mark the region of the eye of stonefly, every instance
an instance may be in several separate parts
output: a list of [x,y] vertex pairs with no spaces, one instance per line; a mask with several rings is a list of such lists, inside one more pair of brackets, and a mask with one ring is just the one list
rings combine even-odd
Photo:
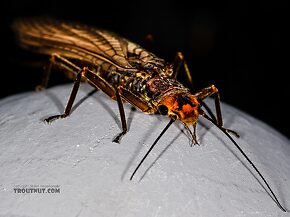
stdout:
[[163,105],[160,105],[158,108],[159,113],[162,115],[167,115],[168,114],[168,110],[167,106]]

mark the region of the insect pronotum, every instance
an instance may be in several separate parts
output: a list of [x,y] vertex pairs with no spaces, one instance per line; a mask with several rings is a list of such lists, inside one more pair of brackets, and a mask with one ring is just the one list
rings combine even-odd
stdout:
[[[19,19],[12,24],[20,45],[26,49],[51,56],[50,63],[46,70],[42,84],[39,88],[46,88],[52,66],[55,65],[64,70],[70,77],[74,77],[73,87],[63,114],[52,116],[46,119],[47,122],[66,117],[70,114],[81,80],[85,80],[93,86],[102,91],[118,103],[122,126],[122,132],[113,139],[114,142],[120,142],[122,136],[126,134],[128,130],[123,105],[124,100],[144,113],[151,114],[158,113],[169,117],[170,121],[153,143],[130,177],[131,180],[143,162],[162,136],[174,121],[179,120],[190,134],[193,143],[197,144],[196,133],[196,124],[199,116],[204,117],[223,132],[231,141],[258,174],[268,189],[273,200],[282,211],[286,211],[263,176],[230,134],[238,136],[236,132],[223,126],[219,92],[215,86],[211,85],[194,94],[189,91],[186,87],[176,80],[181,67],[183,67],[188,80],[192,81],[187,65],[181,53],[177,54],[174,63],[170,64],[138,45],[112,32],[79,24],[48,19]],[[214,96],[216,117],[203,100],[210,96]],[[193,126],[193,131],[188,127]]]

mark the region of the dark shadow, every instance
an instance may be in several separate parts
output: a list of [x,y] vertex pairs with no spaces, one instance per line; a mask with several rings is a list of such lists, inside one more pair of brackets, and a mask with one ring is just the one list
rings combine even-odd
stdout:
[[203,129],[202,133],[201,131],[197,129],[196,134],[197,134],[196,137],[197,135],[197,140],[201,146],[203,143],[203,139],[208,132],[210,131],[211,127],[202,120],[199,120],[197,123],[197,125],[200,125]]
[[[45,90],[45,95],[53,101],[53,102],[56,106],[59,111],[59,114],[62,114],[64,112],[65,108],[66,104],[65,106],[60,100],[58,96],[53,93],[49,90]],[[75,102],[71,110],[70,115],[87,99],[99,90],[95,89],[92,89],[87,95],[82,98],[77,102]],[[44,120],[50,116],[46,116],[41,118],[41,121],[46,121]],[[69,99],[69,96],[68,97]]]
[[[121,121],[120,120],[117,115],[104,101],[103,99],[102,101],[102,97],[98,96],[99,97],[93,96],[98,102],[109,114],[114,120],[116,124],[117,124],[120,129],[122,129]],[[116,105],[117,107],[117,102]]]
[[[64,108],[65,108],[63,104],[57,96],[49,90],[43,90],[45,95],[46,96],[51,99],[51,100],[55,105],[57,108],[59,112],[59,114],[62,114],[64,112]],[[50,124],[51,122],[44,121],[48,118],[52,116],[51,115],[47,115],[41,118],[40,119],[41,122],[46,122],[44,123]]]
[[185,128],[184,127],[182,128],[183,125],[179,124],[181,123],[175,122],[174,124],[178,129],[180,132],[181,133],[185,135],[188,139],[189,146],[192,146],[191,134],[190,136],[189,134]]
[[[172,140],[166,147],[157,157],[154,161],[147,169],[140,179],[139,182],[144,178],[147,173],[153,166],[157,161],[168,149],[179,137],[182,133],[183,134],[189,138],[189,146],[191,146],[192,139],[191,141],[190,135],[187,134],[185,129],[182,129],[181,124],[177,122],[173,124],[180,130],[178,131],[180,131],[175,138],[172,139]],[[130,160],[127,165],[125,170],[124,171],[122,175],[122,181],[123,179],[129,168],[129,167],[135,159],[138,154],[140,153],[141,147],[139,147],[138,150],[135,151],[134,155]],[[149,131],[149,134],[145,135],[144,138],[146,139],[150,135],[152,131]],[[207,125],[202,122],[201,121],[201,125],[208,129]],[[161,117],[157,116],[157,119],[161,120]],[[204,133],[202,137],[205,135]],[[154,126],[156,126],[155,124]]]
[[[148,128],[148,129],[144,134],[143,138],[140,141],[138,145],[133,154],[129,160],[122,174],[121,179],[123,182],[125,175],[128,171],[130,166],[131,166],[133,162],[139,154],[143,146],[152,133],[152,132],[156,131],[155,130],[158,126],[158,124],[152,124],[153,127]],[[157,119],[156,122],[159,122]]]
[[[96,99],[101,105],[110,115],[114,120],[117,125],[122,132],[122,125],[121,120],[118,116],[119,112],[117,114],[101,99],[101,97],[96,98]],[[126,120],[127,124],[128,132],[129,132],[132,121],[135,113],[136,109],[134,108],[130,110],[128,117],[127,118],[125,107],[127,106],[125,102],[123,105],[124,107]],[[116,102],[116,107],[118,107],[117,103]],[[117,135],[119,135],[118,133]]]
[[71,113],[73,112],[86,100],[98,91],[98,89],[94,89],[90,91],[87,95],[82,98],[77,102],[75,104],[72,108]]
[[57,108],[59,112],[59,113],[63,113],[65,108],[64,104],[63,103],[59,98],[58,96],[53,93],[53,92],[48,89],[46,90],[44,90],[44,94],[49,98],[50,98],[53,103],[54,103]]
[[140,183],[142,180],[148,172],[150,170],[160,157],[162,157],[162,156],[171,146],[179,137],[182,133],[183,135],[183,131],[182,131],[178,133],[169,143],[156,158],[150,165],[146,170],[142,176],[141,177],[139,181]]
[[[127,119],[127,124],[128,130],[129,132],[130,128],[134,115],[136,111],[136,108],[132,107],[131,106],[130,112]],[[145,113],[144,115],[146,115]]]

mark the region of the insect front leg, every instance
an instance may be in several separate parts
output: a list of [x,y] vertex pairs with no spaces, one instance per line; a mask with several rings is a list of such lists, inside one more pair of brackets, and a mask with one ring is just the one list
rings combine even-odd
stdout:
[[[204,89],[203,90],[201,94],[201,95],[205,95],[202,97],[204,98],[210,95],[215,94],[215,104],[217,117],[215,117],[209,106],[204,102],[201,101],[202,106],[206,109],[213,121],[217,123],[222,127],[223,125],[222,117],[221,113],[220,104],[220,97],[217,88],[212,88],[212,86],[209,87]],[[181,66],[183,65],[185,73],[189,82],[193,87],[192,77],[183,55],[180,51],[176,55],[174,62],[175,69],[172,75],[171,76],[176,79],[180,70]],[[238,135],[236,132],[229,129],[227,129],[227,131],[232,133],[236,136],[238,137]]]
[[[218,117],[215,117],[213,113],[206,103],[201,101],[202,106],[206,109],[213,121],[217,123],[219,126],[223,127],[223,123],[221,111],[220,106],[220,98],[218,90],[214,85],[204,89],[200,92],[196,94],[200,94],[199,98],[203,99],[207,97],[208,96],[215,94],[215,100],[216,116]],[[192,77],[183,55],[180,51],[176,55],[175,59],[173,65],[174,63],[175,68],[173,72],[170,76],[176,79],[180,70],[181,66],[183,66],[186,75],[188,80],[193,87]],[[236,136],[239,137],[238,133],[232,130],[228,129],[226,129],[227,131],[232,133]],[[195,131],[193,134],[196,139],[195,133]]]
[[[222,128],[228,132],[231,133],[237,137],[239,137],[239,134],[233,130],[225,128],[224,128],[223,124],[223,120],[222,115],[220,103],[220,95],[218,89],[213,85],[210,86],[203,89],[199,92],[194,95],[195,96],[202,102],[202,100],[209,96],[213,95],[214,96],[215,104],[216,116],[215,118],[213,114],[210,114],[212,117],[212,121],[216,123],[220,128]],[[205,105],[206,110],[210,112],[211,113],[211,111],[204,102],[202,105]]]

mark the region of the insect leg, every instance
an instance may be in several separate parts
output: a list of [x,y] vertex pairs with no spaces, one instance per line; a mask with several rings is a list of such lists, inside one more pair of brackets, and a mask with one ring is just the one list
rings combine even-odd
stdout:
[[123,92],[124,90],[120,87],[114,87],[110,84],[104,79],[95,72],[93,72],[89,70],[88,70],[84,73],[84,77],[93,85],[100,89],[109,96],[117,101],[119,109],[121,119],[122,127],[122,131],[121,133],[117,135],[115,139],[113,139],[113,142],[119,143],[122,137],[126,134],[128,130],[126,120],[123,104],[122,99],[127,100],[127,98],[123,96],[122,90]]
[[[175,78],[176,79],[180,70],[181,66],[183,65],[187,78],[191,85],[192,87],[193,85],[193,83],[190,71],[189,70],[188,65],[187,65],[183,55],[181,52],[178,52],[176,55],[175,59],[173,63],[173,64],[175,67],[173,73],[168,76]],[[216,120],[216,118],[213,114],[213,113],[210,108],[209,108],[205,102],[201,102],[202,106],[206,109],[212,119]]]
[[[48,122],[61,118],[65,118],[65,117],[69,116],[74,101],[77,94],[82,77],[84,77],[88,79],[95,86],[101,89],[110,96],[112,97],[112,90],[111,86],[107,84],[105,80],[104,80],[99,76],[95,73],[92,72],[85,67],[82,69],[79,67],[75,65],[66,59],[56,54],[52,56],[54,57],[54,59],[53,63],[58,65],[66,69],[75,73],[76,70],[80,71],[76,74],[76,76],[72,90],[63,114],[57,115],[52,116],[46,119],[44,119]],[[126,134],[127,130],[127,126],[126,121],[125,114],[121,97],[120,96],[119,91],[116,87],[115,93],[115,97],[117,101],[120,113],[122,125],[122,132],[112,141],[120,143],[119,142],[122,136]],[[56,59],[61,62],[55,62],[55,59]]]
[[127,130],[127,125],[125,115],[123,104],[119,91],[120,90],[116,88],[116,90],[115,94],[118,105],[119,110],[121,119],[122,127],[122,132],[115,137],[115,139],[113,139],[113,142],[119,143],[122,137],[123,136],[127,133],[128,129]]
[[[53,64],[57,65],[62,68],[76,75],[73,87],[67,104],[65,108],[65,110],[63,114],[57,115],[52,116],[46,119],[45,120],[45,121],[50,122],[57,119],[67,117],[70,113],[73,103],[77,94],[78,89],[81,81],[82,76],[86,73],[87,69],[86,67],[82,69],[63,57],[58,54],[54,53],[51,57],[50,61],[50,65],[48,69],[50,70]],[[47,83],[49,75],[50,72],[48,72],[47,79],[43,78],[47,85]]]
[[[67,70],[69,72],[75,74],[81,70],[81,68],[80,68],[65,58],[56,53],[53,53],[49,59],[49,61],[47,65],[45,66],[41,84],[37,85],[35,89],[37,90],[35,91],[41,91],[47,88],[48,83],[51,75],[52,66],[55,65],[56,65]],[[71,75],[70,77],[72,77]]]
[[57,119],[61,118],[65,118],[65,117],[69,116],[70,112],[72,108],[73,103],[77,94],[81,80],[83,74],[86,72],[87,68],[84,67],[81,71],[78,72],[74,82],[72,90],[70,95],[66,106],[63,114],[51,116],[49,118],[45,119],[45,121],[50,122]]
[[36,91],[41,91],[47,88],[48,82],[50,77],[52,65],[55,61],[54,58],[53,54],[49,60],[49,63],[45,66],[42,78],[42,80],[41,84],[37,85],[35,88]]
[[[202,102],[202,100],[209,96],[213,95],[215,100],[215,103],[216,117],[211,119],[217,124],[217,125],[225,130],[230,133],[231,133],[237,137],[239,137],[239,134],[236,132],[230,129],[227,129],[223,127],[223,122],[221,110],[220,103],[220,95],[218,89],[213,85],[210,86],[203,89],[199,92],[194,95]],[[210,116],[214,116],[211,111],[204,102],[205,106],[206,105],[205,107],[208,111],[210,115]]]
[[[219,126],[223,127],[223,123],[220,105],[220,96],[218,90],[212,85],[211,87],[205,88],[200,92],[201,96],[199,96],[203,99],[210,95],[215,94],[215,102],[216,114],[216,118],[213,114],[213,113],[206,103],[201,101],[202,106],[206,109],[210,116]],[[176,55],[174,62],[175,70],[174,70],[172,75],[169,75],[172,77],[176,79],[182,65],[183,65],[188,81],[192,84],[192,77],[183,55],[180,51]],[[228,129],[225,129],[229,132],[233,134],[237,137],[239,137],[238,133],[232,130]]]
[[236,131],[226,128],[223,127],[223,122],[221,109],[220,104],[220,96],[219,92],[218,92],[214,94],[215,100],[215,106],[217,118],[217,123],[220,127],[224,128],[227,132],[231,133],[237,137],[238,139],[239,135]]
[[173,73],[170,75],[169,76],[175,79],[177,79],[178,74],[180,71],[181,66],[183,66],[188,80],[190,83],[191,85],[192,83],[192,79],[191,74],[190,72],[187,64],[182,53],[181,52],[177,52],[175,59],[173,63],[174,67],[175,67]]

